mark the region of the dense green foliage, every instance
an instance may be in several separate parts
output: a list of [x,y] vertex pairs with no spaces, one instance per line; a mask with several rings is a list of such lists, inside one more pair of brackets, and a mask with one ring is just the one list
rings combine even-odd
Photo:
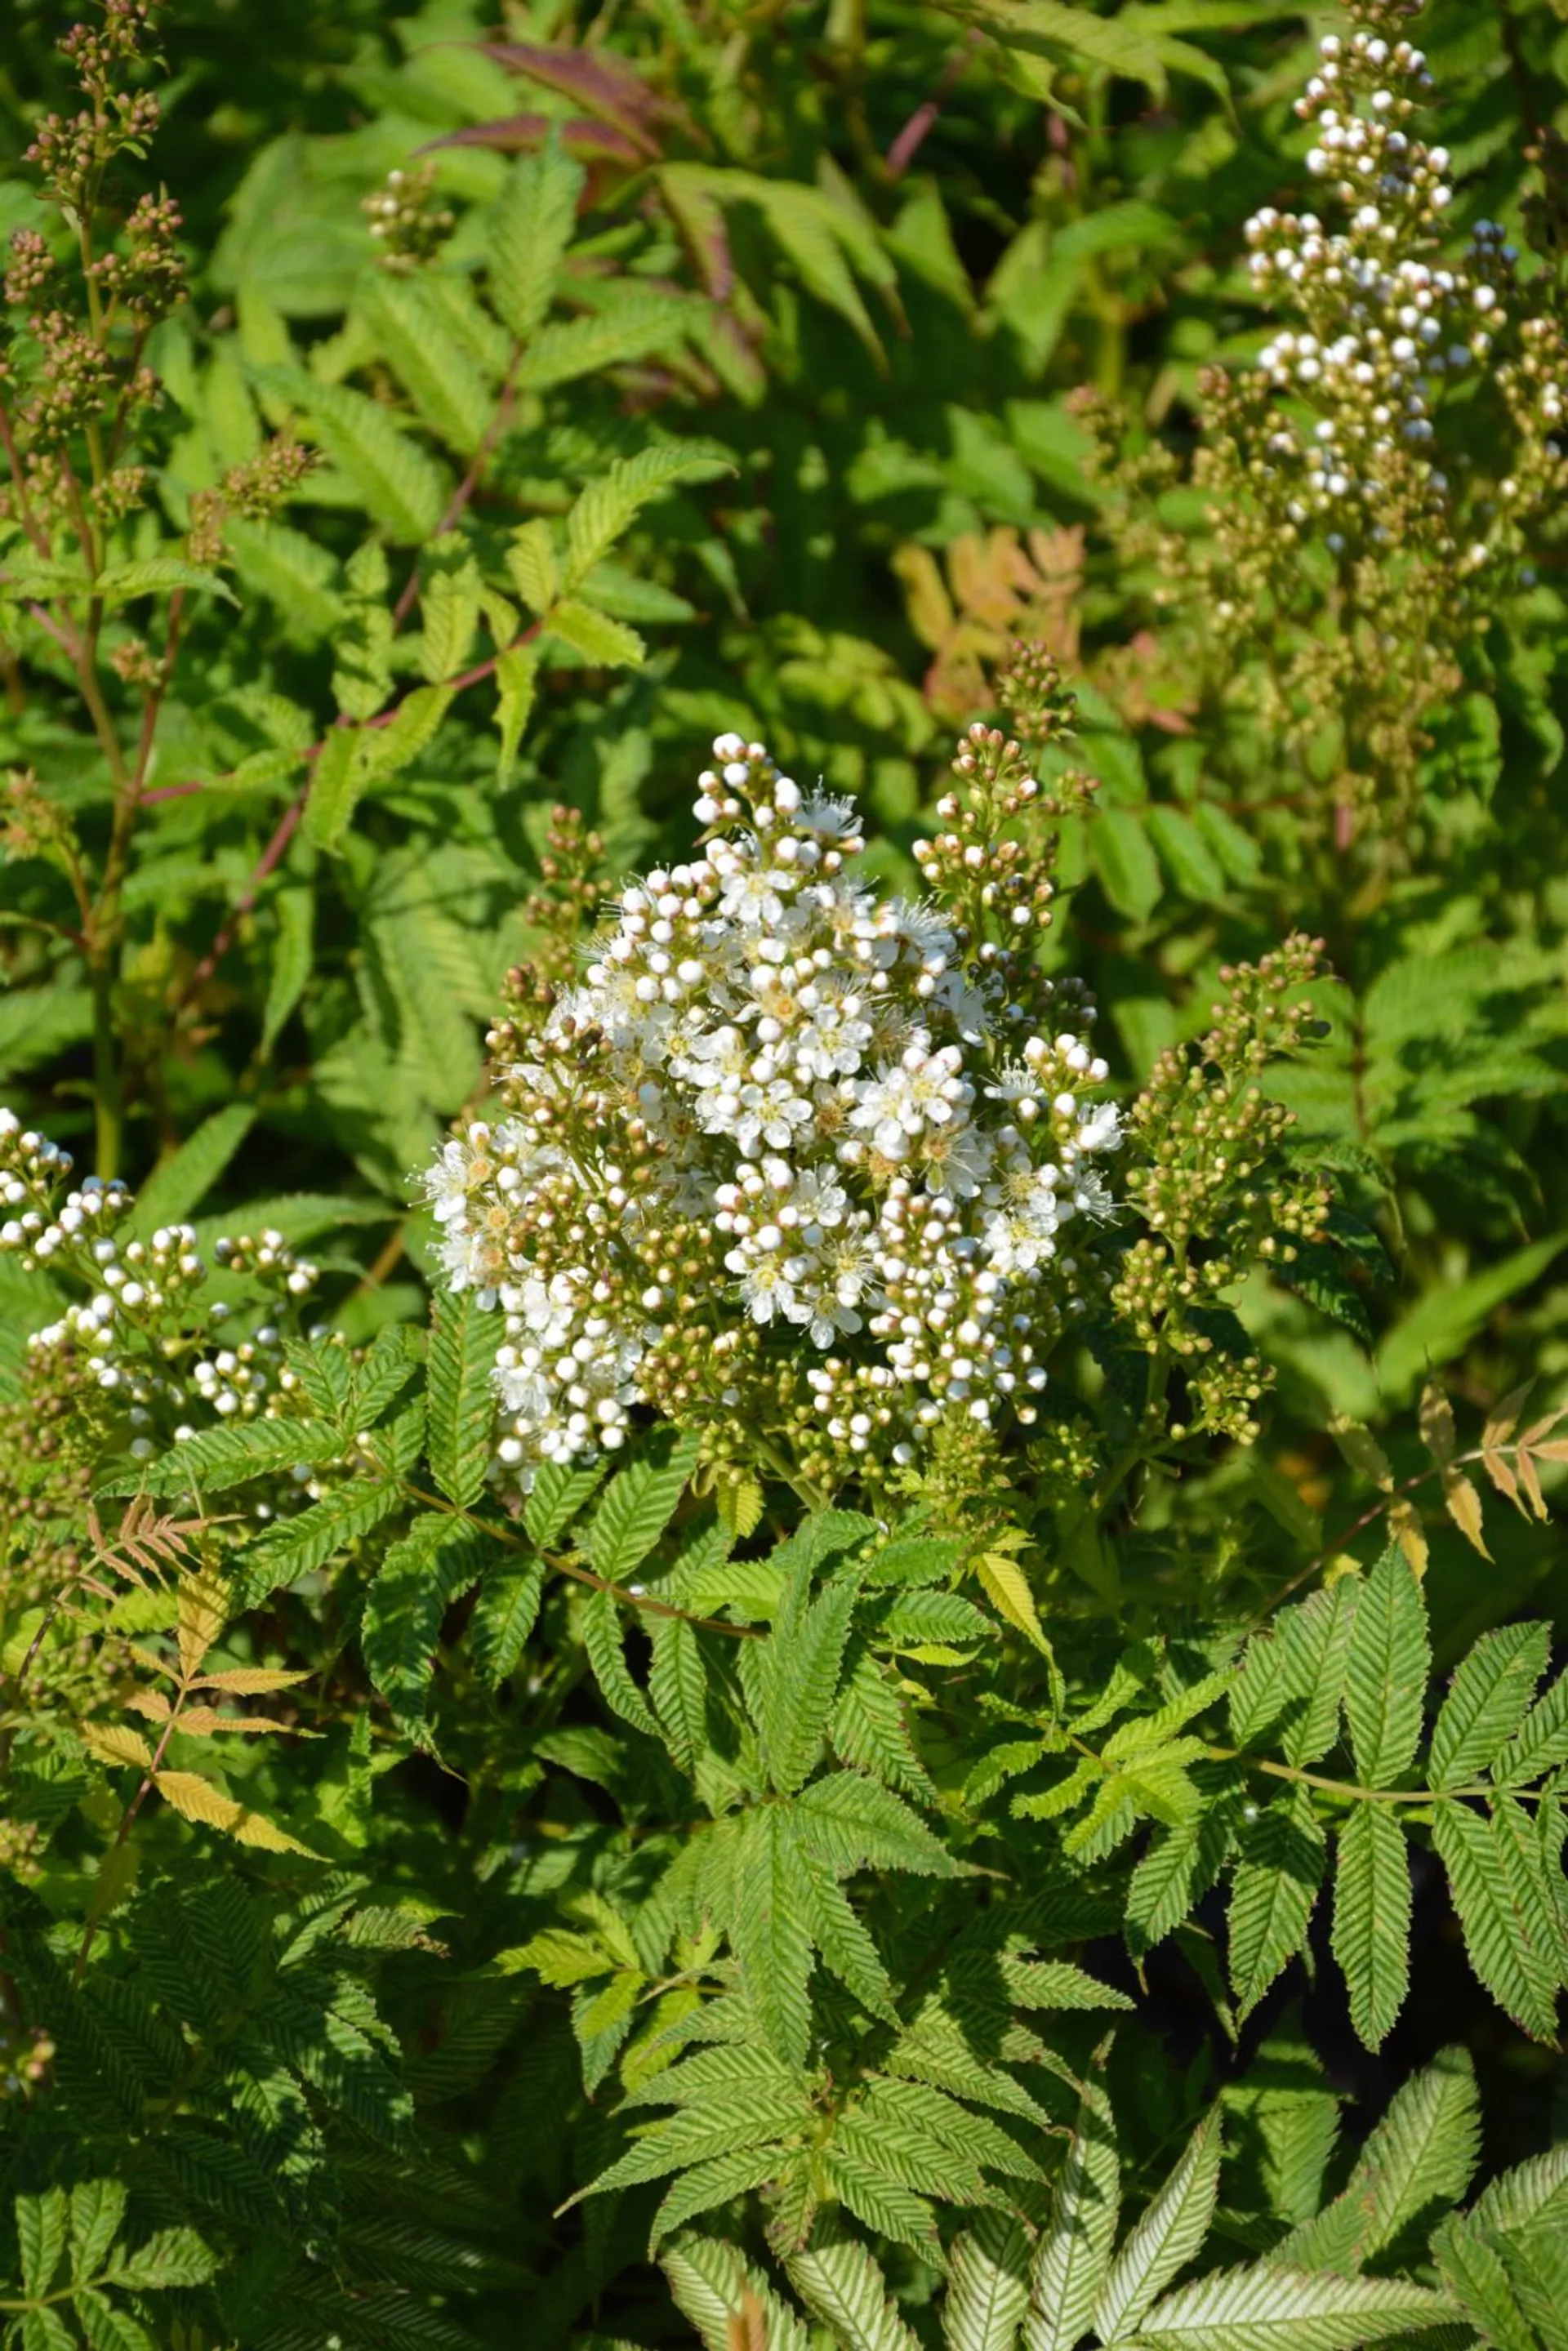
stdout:
[[1366,2343],[1568,2346],[1566,1570],[1551,1509],[1568,1454],[1568,867],[1560,803],[1568,292],[1568,29],[1559,0],[1365,0],[1311,12],[1264,0],[668,0],[476,7],[113,0],[87,27],[17,6],[0,65],[0,2335],[28,2351],[319,2351],[703,2343],[707,2351],[1351,2351]]

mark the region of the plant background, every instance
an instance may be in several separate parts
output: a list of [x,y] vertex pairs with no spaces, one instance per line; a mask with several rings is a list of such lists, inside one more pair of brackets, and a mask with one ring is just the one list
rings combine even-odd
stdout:
[[[1071,824],[1050,956],[1090,982],[1119,1084],[1205,1027],[1218,972],[1304,926],[1327,941],[1329,1041],[1291,1096],[1385,1249],[1335,1322],[1260,1280],[1241,1311],[1281,1374],[1265,1440],[1157,1506],[1246,1550],[1254,1598],[1338,1543],[1376,1496],[1326,1432],[1335,1413],[1375,1427],[1399,1479],[1425,1468],[1414,1404],[1431,1373],[1471,1417],[1527,1378],[1550,1398],[1568,1374],[1563,688],[1552,656],[1562,613],[1549,548],[1527,628],[1475,646],[1435,725],[1416,807],[1336,842],[1312,759],[1238,730],[1202,696],[1165,618],[1158,566],[1116,552],[1071,392],[1085,382],[1126,402],[1134,432],[1191,453],[1201,368],[1248,360],[1268,329],[1241,263],[1247,214],[1301,193],[1307,133],[1290,110],[1324,11],[1219,0],[1073,12],[1124,44],[1002,46],[986,13],[871,1],[502,11],[286,0],[267,7],[181,3],[162,17],[165,120],[149,172],[178,195],[192,298],[154,329],[156,538],[325,385],[395,413],[418,467],[394,479],[320,409],[326,459],[272,524],[231,527],[235,603],[194,599],[156,737],[114,982],[113,1028],[126,1095],[120,1170],[212,1233],[272,1224],[322,1265],[324,1311],[355,1343],[426,1317],[429,1229],[408,1179],[484,1084],[485,1038],[507,967],[542,951],[534,898],[552,803],[581,812],[616,871],[674,851],[709,737],[733,725],[869,806],[879,879],[904,887],[959,724],[990,713],[988,673],[1012,631],[1044,635],[1073,676],[1102,812]],[[573,2168],[535,2118],[573,2100],[573,2131],[602,2129],[569,2079],[572,2042],[537,2030],[540,1991],[465,1980],[512,1932],[500,1866],[530,1761],[527,1693],[494,1698],[456,1665],[443,1764],[390,1742],[377,1756],[375,1868],[395,1874],[399,1846],[456,1960],[444,1977],[417,1949],[387,1960],[385,1999],[413,2101],[465,2182],[479,2268],[417,2289],[485,2341],[515,2340],[513,2251],[537,2277],[538,2342],[660,2327],[634,2225],[545,2218]],[[366,534],[385,549],[393,597],[482,454],[451,560],[493,549],[654,436],[691,447],[685,479],[640,514],[597,583],[597,609],[647,640],[639,666],[551,639],[525,736],[500,758],[491,641],[424,740],[366,786],[350,824],[288,827],[308,747],[463,666],[430,667],[429,629],[361,645]],[[1481,2069],[1488,2167],[1519,2159],[1568,2127],[1565,2077],[1469,1981],[1432,1864],[1417,1871],[1413,1996],[1380,2054],[1359,2048],[1333,1971],[1293,1970],[1248,2033],[1282,2065],[1304,2032],[1364,2128],[1410,2071],[1458,2039]],[[457,287],[488,266],[522,132],[494,131],[520,116],[556,121],[586,170],[570,248],[536,321],[566,356],[517,366],[507,320],[447,313],[462,369],[432,364],[423,314],[377,264],[361,201],[428,155],[456,225],[440,270]],[[1527,140],[1568,105],[1568,22],[1549,0],[1437,0],[1420,19],[1463,215],[1520,223]],[[0,927],[0,1086],[86,1166],[95,1152],[92,989],[77,956],[43,929]],[[1563,1547],[1551,1525],[1498,1518],[1489,1567],[1449,1529],[1434,1531],[1427,1584],[1438,1669],[1512,1615],[1568,1616]],[[92,831],[107,789],[68,675],[5,651],[0,765],[33,774]],[[40,109],[69,106],[57,7],[12,2],[0,74],[0,231],[45,225],[24,149]],[[1182,2067],[1216,2053],[1213,2020],[1190,1958],[1154,1957],[1145,2013]],[[328,1708],[311,1803],[358,1804],[371,1785],[347,1682]],[[341,2228],[371,2243],[385,2181],[364,2149],[341,2157]],[[0,1348],[18,1365],[28,1314],[20,1278],[0,1259]],[[575,41],[597,77],[573,86],[525,57]],[[1166,528],[1201,536],[1202,499],[1178,483],[1161,498]],[[53,884],[13,857],[5,903],[37,914]],[[554,1783],[558,1818],[592,1823],[593,1794]],[[287,1818],[283,1764],[270,1756],[257,1792]]]

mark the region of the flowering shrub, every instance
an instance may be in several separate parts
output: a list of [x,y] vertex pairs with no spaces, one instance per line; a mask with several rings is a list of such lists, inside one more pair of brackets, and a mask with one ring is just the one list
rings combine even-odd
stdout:
[[974,1],[510,12],[503,35],[458,0],[184,7],[162,110],[149,0],[109,0],[53,54],[25,10],[0,75],[0,2338],[26,2351],[592,2351],[694,2336],[708,2351],[1343,2351],[1379,2342],[1561,2351],[1568,1677],[1562,1670],[1565,1189],[1561,630],[1566,76],[1560,0],[1354,0],[1307,38],[1288,7]]

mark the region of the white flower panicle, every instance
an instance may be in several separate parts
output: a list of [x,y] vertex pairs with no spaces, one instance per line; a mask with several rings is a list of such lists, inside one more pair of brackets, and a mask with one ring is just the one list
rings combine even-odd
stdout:
[[[117,1237],[136,1205],[124,1183],[89,1176],[57,1198],[72,1170],[70,1155],[0,1106],[0,1253],[16,1257],[24,1270],[73,1278],[88,1292],[29,1335],[28,1353],[39,1370],[50,1363],[82,1374],[113,1416],[124,1421],[120,1436],[132,1460],[147,1459],[163,1446],[224,1422],[273,1416],[292,1383],[279,1327],[267,1321],[230,1345],[218,1343],[230,1309],[223,1299],[196,1300],[211,1271],[193,1226],[180,1222],[156,1228],[144,1238]],[[304,1300],[316,1288],[318,1269],[298,1258],[277,1230],[238,1239],[218,1238],[211,1251],[217,1265],[254,1276],[284,1304]],[[308,1492],[311,1474],[301,1466],[294,1482]]]
[[[1448,150],[1424,141],[1406,127],[1433,88],[1423,53],[1408,42],[1362,28],[1347,37],[1328,35],[1295,112],[1313,124],[1318,137],[1305,161],[1349,214],[1344,227],[1331,230],[1318,215],[1263,208],[1246,224],[1250,272],[1260,292],[1289,298],[1305,327],[1280,331],[1260,354],[1259,366],[1272,385],[1319,412],[1310,427],[1277,413],[1267,455],[1299,476],[1292,521],[1328,520],[1331,548],[1387,542],[1394,521],[1390,501],[1408,501],[1414,486],[1431,517],[1445,515],[1448,481],[1435,464],[1413,475],[1408,462],[1434,440],[1433,402],[1443,385],[1487,363],[1511,286],[1515,253],[1495,223],[1477,223],[1466,257],[1445,261],[1440,239],[1453,192]],[[1469,551],[1475,565],[1487,559],[1484,545]]]
[[557,998],[508,1086],[509,1114],[475,1122],[444,1145],[425,1179],[448,1284],[497,1312],[496,1477],[507,1491],[527,1491],[540,1462],[573,1463],[622,1446],[634,1407],[684,1405],[697,1426],[751,1417],[762,1395],[796,1398],[835,1458],[865,1469],[907,1460],[945,1412],[1033,1421],[1048,1343],[1074,1301],[1071,1227],[1111,1214],[1112,1197],[1093,1163],[1120,1141],[1116,1109],[1081,1098],[1107,1071],[1076,1030],[1040,1035],[1007,992],[1010,957],[974,948],[941,907],[883,897],[859,878],[860,820],[848,801],[803,793],[757,743],[719,737],[695,809],[706,834],[697,854],[625,888],[578,985]]

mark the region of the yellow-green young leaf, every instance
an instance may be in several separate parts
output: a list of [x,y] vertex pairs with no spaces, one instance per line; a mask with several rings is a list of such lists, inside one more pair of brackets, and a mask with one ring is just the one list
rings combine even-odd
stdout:
[[187,1820],[217,1829],[242,1843],[268,1851],[297,1853],[319,1859],[310,1849],[264,1817],[244,1806],[196,1773],[175,1771],[159,1771],[153,1782],[171,1807]]
[[200,1572],[183,1577],[178,1592],[176,1623],[181,1675],[189,1679],[196,1671],[222,1631],[232,1602],[228,1588],[223,1579],[213,1573]]
[[1393,1471],[1386,1457],[1368,1430],[1342,1414],[1336,1414],[1330,1417],[1329,1428],[1335,1443],[1350,1466],[1385,1492],[1391,1493],[1394,1489]]
[[554,605],[549,615],[549,629],[583,656],[592,666],[641,667],[646,660],[647,645],[638,632],[627,625],[612,619],[577,599],[567,599]]
[[571,240],[585,175],[581,166],[566,154],[553,138],[539,152],[517,162],[492,213],[489,270],[490,296],[500,317],[520,340],[533,337],[549,311],[562,259]]
[[1042,1653],[1051,1654],[1028,1581],[1016,1561],[994,1550],[978,1555],[974,1562],[975,1573],[990,1600],[1006,1620],[1023,1634]]
[[1472,1480],[1455,1468],[1444,1466],[1441,1479],[1445,1505],[1450,1519],[1474,1550],[1489,1561],[1491,1556],[1485,1541],[1482,1509],[1479,1494]]
[[532,712],[539,658],[535,646],[513,646],[497,657],[496,674],[499,690],[498,718],[500,739],[497,765],[497,780],[506,785],[514,771],[517,752]]
[[543,616],[559,593],[559,573],[551,526],[545,518],[537,517],[512,532],[506,557],[508,571],[525,604],[537,615]]
[[1456,1430],[1451,1406],[1440,1385],[1429,1380],[1423,1390],[1418,1409],[1418,1425],[1422,1439],[1436,1461],[1444,1468],[1452,1460],[1456,1447]]
[[216,1690],[232,1696],[250,1696],[270,1694],[311,1678],[309,1670],[289,1670],[252,1667],[224,1668],[197,1677],[192,1687]]
[[737,1479],[722,1483],[716,1489],[715,1502],[720,1522],[733,1540],[744,1540],[755,1531],[761,1520],[764,1505],[763,1489],[756,1477],[747,1473]]
[[151,1769],[153,1755],[146,1740],[139,1733],[126,1727],[103,1724],[86,1724],[78,1730],[83,1744],[104,1762],[118,1766],[132,1765],[144,1770]]
[[1429,1558],[1429,1548],[1418,1510],[1409,1499],[1401,1496],[1393,1505],[1388,1513],[1388,1525],[1394,1541],[1417,1583],[1424,1577]]
[[453,686],[428,684],[415,688],[402,701],[389,724],[364,728],[359,754],[367,787],[403,771],[433,740],[454,698]]

